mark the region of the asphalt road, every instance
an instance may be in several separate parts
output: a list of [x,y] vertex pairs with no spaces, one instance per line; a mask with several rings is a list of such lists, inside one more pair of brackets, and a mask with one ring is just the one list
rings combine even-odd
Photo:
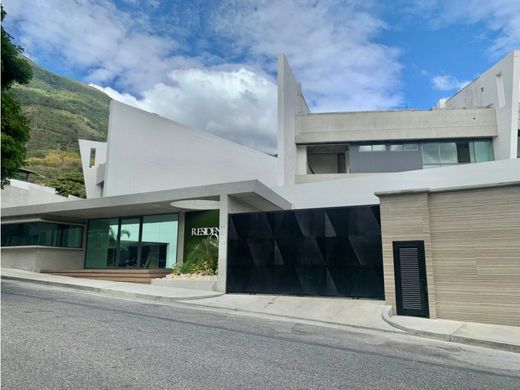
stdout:
[[520,354],[511,353],[386,333],[321,327],[206,311],[179,305],[161,305],[121,299],[79,291],[11,281],[2,281],[1,314],[2,324],[1,335],[2,389],[291,389],[520,389]]

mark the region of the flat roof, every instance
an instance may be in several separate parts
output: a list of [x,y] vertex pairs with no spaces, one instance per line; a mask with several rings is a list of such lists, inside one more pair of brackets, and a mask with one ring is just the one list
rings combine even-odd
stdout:
[[228,195],[250,206],[254,210],[291,209],[291,203],[258,180],[252,180],[182,188],[149,192],[89,199],[84,199],[42,204],[2,208],[1,213],[2,220],[9,220],[38,217],[48,219],[83,220],[96,218],[156,214],[189,210],[172,206],[170,202],[185,200],[220,200],[220,197]]
[[515,186],[520,186],[520,181],[514,180],[516,181],[499,182],[490,184],[474,185],[467,185],[455,186],[436,188],[429,188],[407,189],[401,190],[387,191],[375,192],[374,195],[378,197],[386,196],[401,195],[419,193],[429,193],[448,192],[470,190],[474,190],[492,188],[506,187]]

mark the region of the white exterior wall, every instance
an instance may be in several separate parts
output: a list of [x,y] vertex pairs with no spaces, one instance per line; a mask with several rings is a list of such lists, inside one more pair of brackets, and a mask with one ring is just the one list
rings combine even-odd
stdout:
[[[10,184],[1,191],[1,208],[10,207],[49,203],[67,201],[69,198],[57,194],[54,188],[49,187],[14,179],[10,179]],[[75,199],[75,196],[70,198]]]
[[308,113],[309,110],[301,92],[301,84],[296,80],[288,63],[284,55],[278,54],[277,71],[278,101],[278,185],[287,185],[294,184],[297,168],[297,154],[295,140],[296,130],[295,126],[296,115],[302,113]]
[[104,196],[146,192],[186,187],[256,179],[270,186],[276,185],[276,158],[213,135],[120,103],[112,100],[110,111],[108,139],[107,162],[105,168]]
[[520,51],[514,51],[456,94],[446,101],[446,108],[468,108],[493,106],[496,111],[496,120],[498,131],[498,135],[494,142],[494,152],[496,160],[515,158],[517,153],[517,138],[519,114],[520,55]]
[[[105,165],[107,156],[107,144],[103,142],[84,140],[78,140],[79,144],[81,160],[87,198],[97,198],[103,196],[103,186]],[[94,165],[90,167],[90,157],[92,148],[95,150],[95,158]]]
[[296,116],[296,143],[348,142],[434,139],[488,137],[494,137],[498,135],[494,109],[457,109],[424,111],[412,110],[361,112],[331,113],[322,113]]
[[461,165],[405,172],[361,175],[343,179],[278,187],[274,189],[279,194],[293,204],[293,208],[313,208],[378,204],[379,200],[373,193],[402,190],[433,189],[460,186],[470,186],[494,184],[503,182],[520,181],[520,159],[514,159]]

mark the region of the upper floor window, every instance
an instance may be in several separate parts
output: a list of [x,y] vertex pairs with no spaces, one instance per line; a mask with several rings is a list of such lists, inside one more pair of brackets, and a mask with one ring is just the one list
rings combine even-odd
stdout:
[[375,152],[386,151],[386,145],[384,144],[374,144],[370,145],[359,145],[358,150],[360,152]]
[[349,171],[348,165],[349,161],[349,150],[347,145],[341,144],[334,144],[332,145],[309,145],[307,148],[307,172],[311,174],[326,174],[345,173]]
[[492,145],[491,141],[487,140],[479,140],[477,141],[436,142],[430,142],[421,144],[423,168],[430,168],[451,165],[469,163],[490,161],[494,159]]
[[394,143],[390,144],[382,144],[360,145],[358,147],[358,152],[377,152],[390,151],[394,152],[403,151],[417,151],[418,147],[417,143]]

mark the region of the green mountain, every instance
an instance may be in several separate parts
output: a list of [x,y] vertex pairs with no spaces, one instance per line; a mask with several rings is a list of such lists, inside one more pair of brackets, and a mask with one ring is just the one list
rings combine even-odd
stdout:
[[101,141],[105,141],[107,136],[110,97],[96,89],[72,80],[54,74],[31,62],[33,70],[33,78],[29,84],[13,86],[13,90],[18,98],[24,113],[31,123],[31,133],[30,140],[27,145],[27,167],[44,176],[32,176],[30,180],[47,185],[49,180],[67,172],[81,172],[81,165],[78,142],[78,138]]

